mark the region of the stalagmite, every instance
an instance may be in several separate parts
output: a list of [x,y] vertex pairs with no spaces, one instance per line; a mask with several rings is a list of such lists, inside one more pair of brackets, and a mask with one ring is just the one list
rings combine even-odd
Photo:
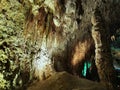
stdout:
[[104,21],[100,12],[98,9],[98,7],[93,13],[92,17],[91,18],[91,22],[93,26],[92,27],[92,36],[94,40],[95,44],[95,61],[97,68],[99,76],[101,83],[103,83],[108,89],[109,90],[115,90],[116,84],[115,85],[116,79],[115,72],[113,66],[113,62],[111,58],[111,54],[109,44],[109,40],[107,34],[107,29],[105,28]]

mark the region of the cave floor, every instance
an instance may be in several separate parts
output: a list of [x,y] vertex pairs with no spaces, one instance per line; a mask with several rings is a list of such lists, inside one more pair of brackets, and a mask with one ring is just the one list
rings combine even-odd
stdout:
[[27,90],[106,90],[106,88],[104,87],[99,83],[87,80],[88,79],[79,78],[75,76],[73,76],[65,72],[59,72],[61,73],[57,73],[46,80],[44,81],[36,81],[32,83],[28,86]]

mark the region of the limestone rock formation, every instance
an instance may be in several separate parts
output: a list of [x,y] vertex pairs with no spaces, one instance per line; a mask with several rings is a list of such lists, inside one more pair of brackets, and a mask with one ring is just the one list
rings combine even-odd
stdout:
[[73,76],[69,74],[66,72],[59,72],[61,73],[57,73],[53,75],[53,76],[42,82],[37,82],[33,84],[30,85],[27,90],[49,90],[47,89],[52,90],[107,90],[106,88],[99,83],[90,81],[85,79],[79,78],[75,76]]
[[[113,60],[111,60],[112,57],[109,44],[108,35],[107,37],[108,33],[107,35],[108,32],[106,28],[105,27],[104,20],[101,13],[97,7],[93,13],[91,20],[92,24],[93,24],[92,31],[92,36],[94,40],[95,44],[95,61],[97,68],[98,72],[101,82],[107,86],[108,88],[108,90],[114,90],[115,86],[116,88],[115,84],[116,78],[115,74],[116,76],[115,70],[113,66]],[[105,74],[106,73],[108,74]]]
[[19,89],[20,87],[24,88],[28,82],[36,78],[40,80],[43,80],[48,78],[56,72],[65,71],[77,76],[82,76],[83,65],[86,60],[90,60],[94,63],[94,53],[95,47],[93,39],[91,35],[91,27],[92,29],[91,18],[92,12],[97,6],[100,10],[105,19],[105,24],[109,32],[109,37],[115,34],[120,27],[120,4],[119,0],[0,0],[0,89],[6,90],[6,89],[10,90]]

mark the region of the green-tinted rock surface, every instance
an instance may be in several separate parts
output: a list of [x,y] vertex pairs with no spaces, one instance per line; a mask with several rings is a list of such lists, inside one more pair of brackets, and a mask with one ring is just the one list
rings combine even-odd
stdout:
[[[24,69],[28,67],[26,67],[25,63],[28,63],[26,53],[25,55],[25,51],[23,51],[24,45],[22,37],[23,27],[24,26],[25,14],[24,16],[25,12],[24,7],[17,1],[19,0],[0,0],[0,90],[13,90],[13,89],[21,87],[25,82],[21,76],[23,72],[27,74],[30,74],[25,72],[28,71]],[[29,77],[25,77],[28,78],[29,81]],[[27,70],[29,71],[29,69]]]

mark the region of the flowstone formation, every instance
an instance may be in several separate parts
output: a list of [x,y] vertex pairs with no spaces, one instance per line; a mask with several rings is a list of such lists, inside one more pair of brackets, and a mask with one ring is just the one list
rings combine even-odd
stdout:
[[[75,35],[73,35],[74,31],[78,30],[78,25],[76,20],[78,16],[79,15],[75,14],[76,10],[76,6],[74,0],[73,2],[69,1],[55,1],[49,2],[49,0],[46,0],[42,2],[33,2],[34,5],[35,6],[30,9],[26,24],[25,32],[25,36],[27,40],[29,40],[35,45],[39,48],[37,52],[34,57],[33,64],[33,68],[35,72],[35,76],[39,77],[40,81],[41,80],[50,76],[57,71],[60,71],[67,70],[69,62],[68,64],[67,61],[67,46],[70,39],[75,38]],[[32,11],[36,5],[37,6],[39,7],[36,9],[36,13]],[[72,48],[71,49],[72,51]]]
[[[104,17],[105,15],[105,24],[107,28],[107,29],[111,30],[110,26],[116,21],[116,17],[113,17],[115,13],[116,13],[120,12],[118,10],[114,12],[109,11],[110,7],[113,11],[113,6],[118,5],[119,7],[119,2],[116,0],[97,0],[99,1],[93,0],[86,1],[82,0],[74,0],[76,1],[68,0],[54,0],[50,2],[49,0],[43,0],[33,1],[31,0],[30,3],[31,6],[28,11],[26,15],[26,22],[25,26],[24,33],[26,40],[26,42],[31,43],[32,46],[37,48],[33,51],[34,55],[33,58],[34,58],[32,63],[34,71],[35,76],[42,80],[51,76],[53,72],[60,71],[64,71],[64,70],[75,75],[82,76],[82,72],[84,63],[87,60],[92,60],[94,63],[94,58],[90,57],[95,54],[94,53],[94,42],[91,35],[91,31],[92,25],[90,20],[92,13],[93,10],[98,6]],[[114,8],[118,9],[118,6]],[[117,22],[119,22],[118,18]]]

